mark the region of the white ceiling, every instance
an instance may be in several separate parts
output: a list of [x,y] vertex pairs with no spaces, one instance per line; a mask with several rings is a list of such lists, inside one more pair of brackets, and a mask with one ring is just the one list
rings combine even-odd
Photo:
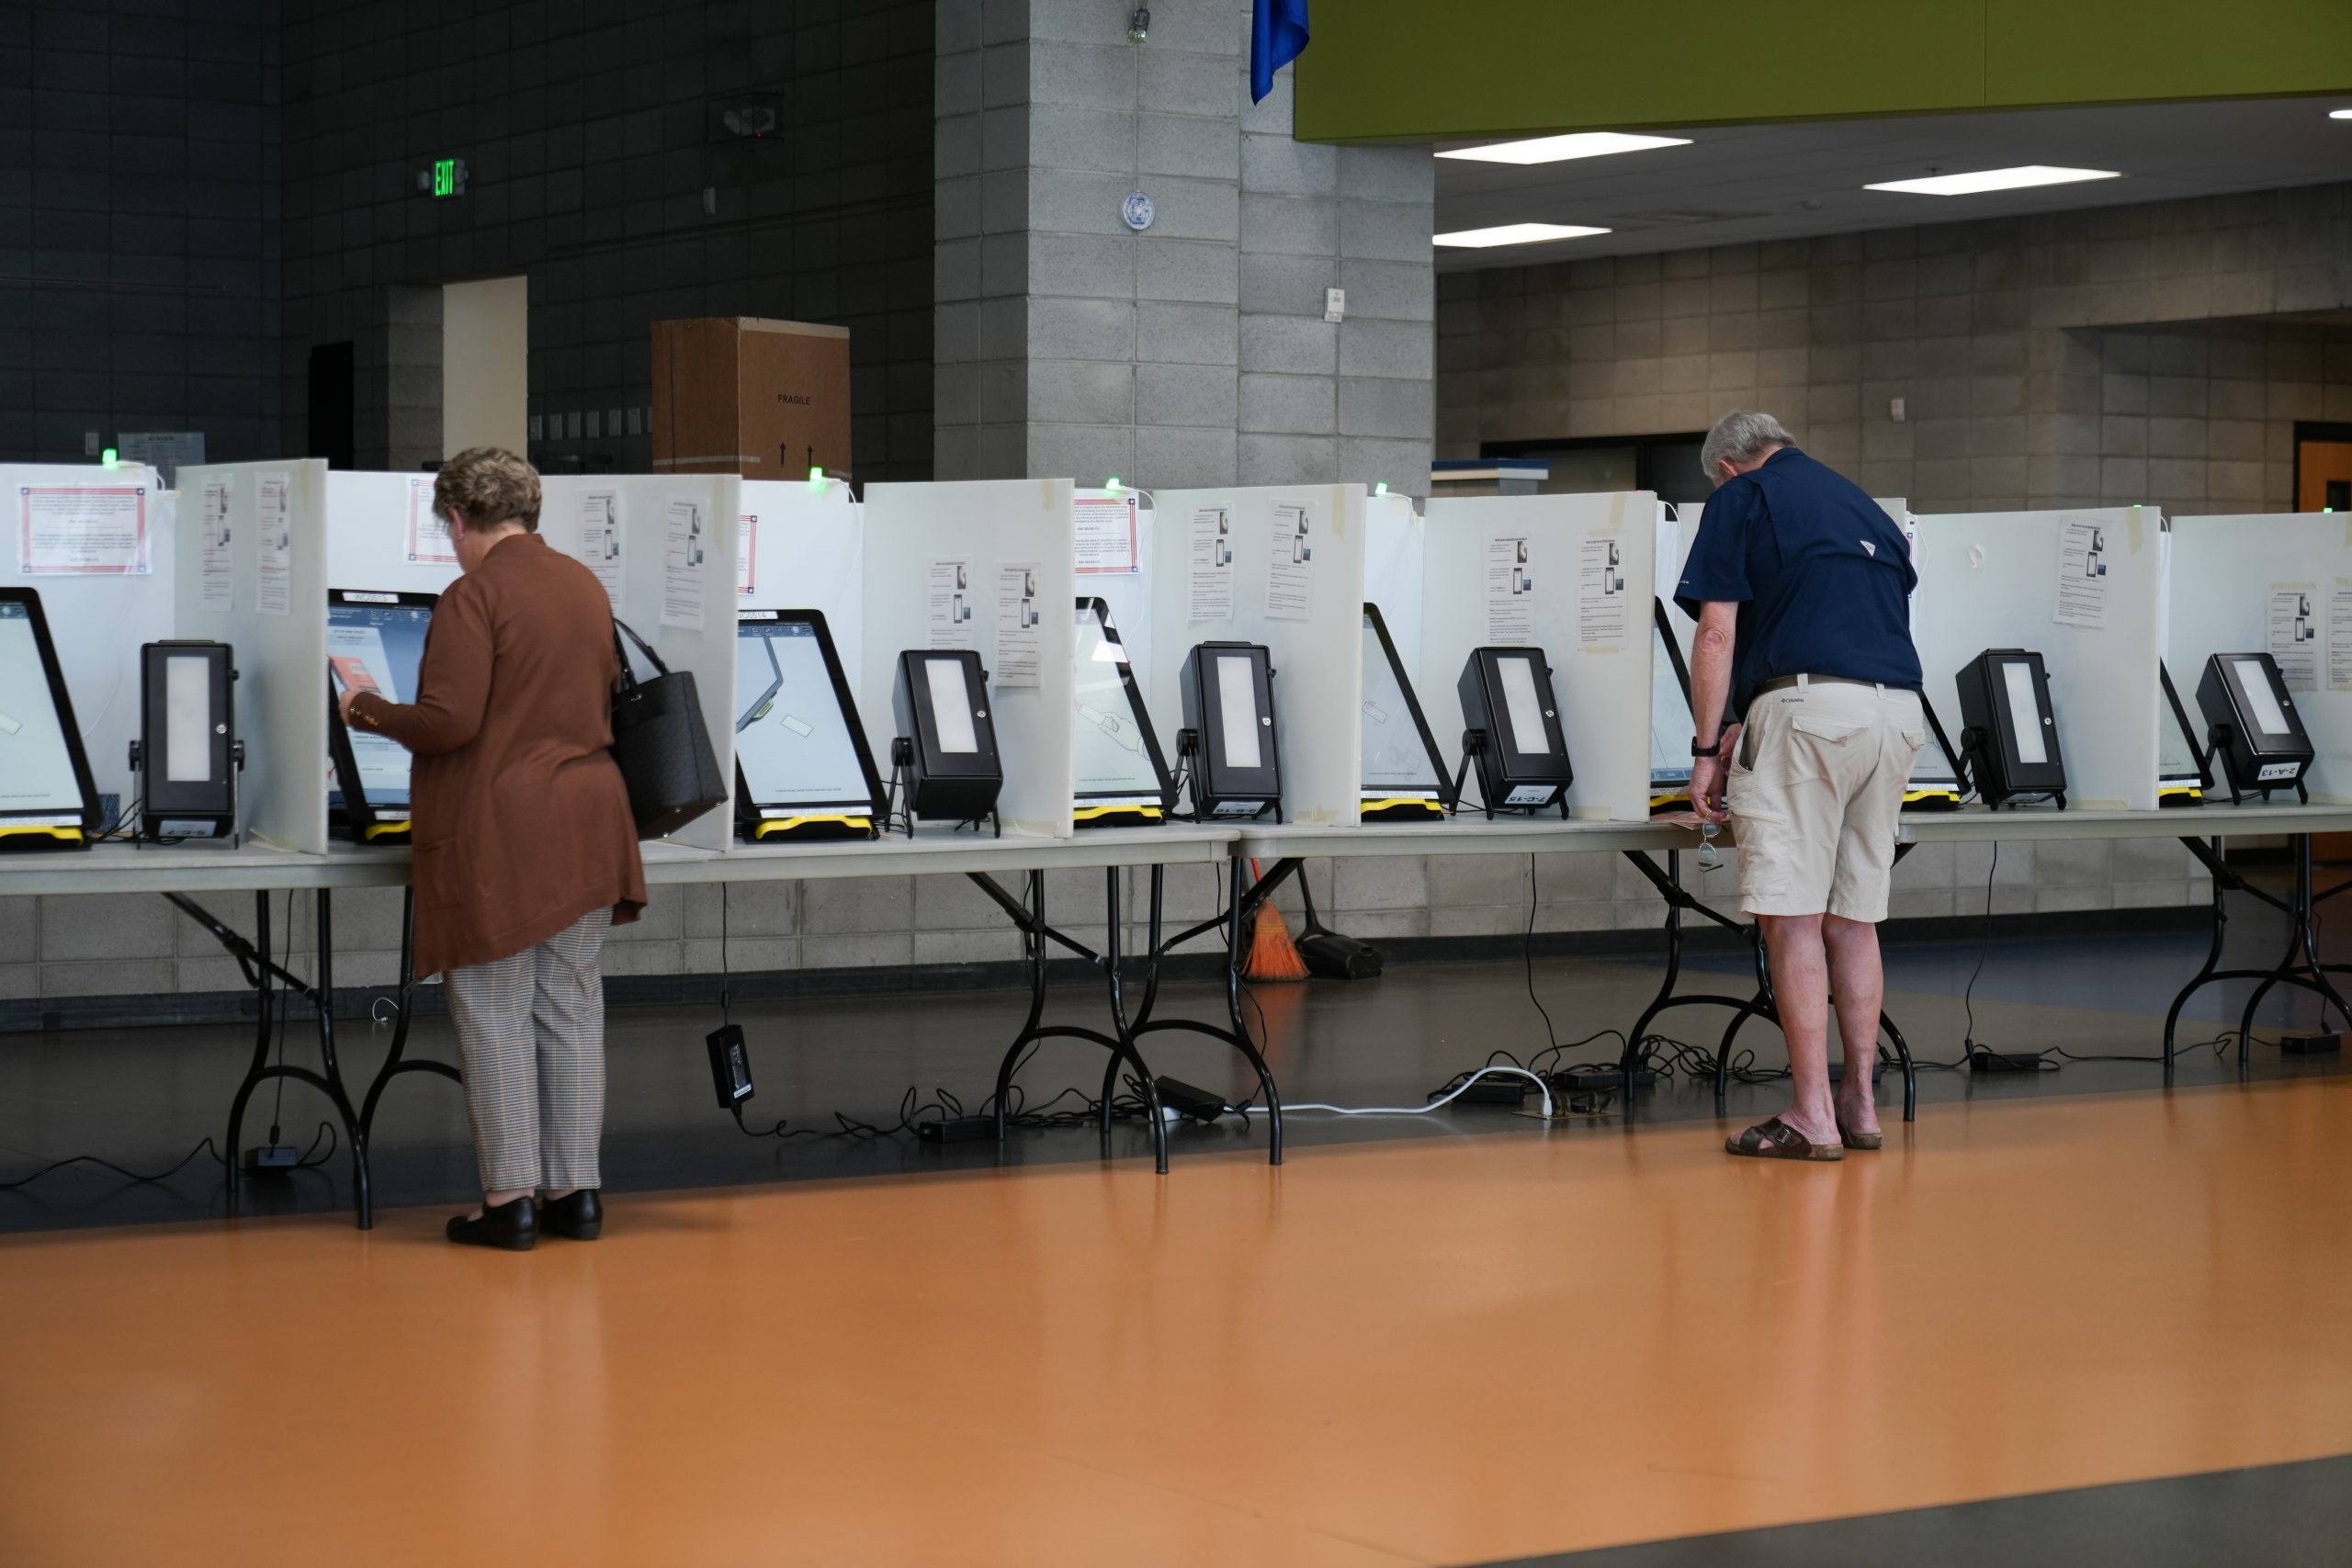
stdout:
[[[2326,118],[2352,99],[2304,98],[1979,113],[1679,130],[1643,126],[1642,130],[1690,138],[1693,144],[1529,167],[1436,159],[1438,232],[1526,221],[1606,226],[1608,236],[1477,250],[1437,249],[1439,270],[1453,271],[2125,204],[2352,179],[2352,122]],[[2127,177],[1977,196],[1943,197],[1863,190],[1868,183],[2030,164],[2119,170]]]

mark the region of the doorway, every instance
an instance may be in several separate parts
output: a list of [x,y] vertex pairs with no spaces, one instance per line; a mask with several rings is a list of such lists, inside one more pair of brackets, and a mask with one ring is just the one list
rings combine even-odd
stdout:
[[314,344],[309,352],[307,379],[308,423],[307,455],[325,459],[331,468],[348,470],[355,467],[355,357],[352,341]]
[[476,446],[497,446],[519,454],[527,450],[528,361],[527,355],[528,278],[521,275],[447,284],[442,289],[442,457]]
[[2295,427],[2295,505],[2297,511],[2352,513],[2352,423],[2298,422]]

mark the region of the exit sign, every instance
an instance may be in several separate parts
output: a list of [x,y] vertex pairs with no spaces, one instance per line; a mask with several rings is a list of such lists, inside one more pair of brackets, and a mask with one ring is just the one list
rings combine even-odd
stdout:
[[436,159],[432,171],[431,195],[438,199],[465,195],[467,180],[467,166],[463,159]]

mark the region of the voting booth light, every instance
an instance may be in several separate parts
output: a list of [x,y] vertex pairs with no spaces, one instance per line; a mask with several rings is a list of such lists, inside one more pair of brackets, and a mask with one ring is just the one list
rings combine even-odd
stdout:
[[2309,798],[2302,781],[2316,753],[2276,660],[2268,652],[2216,653],[2209,659],[2198,689],[2199,705],[2209,728],[2212,753],[2222,764],[2233,805],[2245,794],[2257,793],[2267,798],[2274,789],[2292,788],[2300,798]]
[[230,645],[209,640],[164,640],[141,645],[140,736],[130,744],[129,762],[139,790],[138,835],[145,841],[238,837],[238,776],[243,762],[243,746],[234,734],[233,689],[237,675]]
[[1484,647],[1472,649],[1457,683],[1464,723],[1463,775],[1475,766],[1487,816],[1504,810],[1529,814],[1556,806],[1566,816],[1566,792],[1573,779],[1547,657],[1542,649],[1523,647]]
[[1180,746],[1196,818],[1255,818],[1272,811],[1281,818],[1281,790],[1271,652],[1264,645],[1230,641],[1209,641],[1196,645],[1187,655],[1179,676],[1183,724]]
[[2064,807],[2066,780],[2043,657],[2038,651],[2005,649],[1986,650],[1955,674],[1963,727],[1961,747],[1979,798],[1991,808],[2018,797],[2047,797]]
[[886,796],[829,624],[821,613],[812,609],[752,609],[739,611],[735,713],[736,810],[738,834],[748,842],[877,838]]
[[38,590],[0,586],[0,852],[86,849],[102,828],[100,805],[62,671]]
[[1175,787],[1106,600],[1084,595],[1076,600],[1072,730],[1074,826],[1080,829],[1164,823],[1174,806]]
[[994,824],[1003,776],[988,692],[988,677],[976,650],[906,650],[899,654],[894,689],[893,791],[901,791],[909,837],[917,818],[972,826],[986,818]]
[[1362,765],[1360,820],[1366,824],[1440,820],[1453,808],[1454,795],[1449,770],[1377,604],[1363,604],[1362,641],[1363,689],[1360,737]]

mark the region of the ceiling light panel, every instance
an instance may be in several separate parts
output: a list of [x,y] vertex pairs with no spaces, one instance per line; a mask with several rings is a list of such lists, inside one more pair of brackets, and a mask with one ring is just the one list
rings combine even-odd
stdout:
[[1690,145],[1689,139],[1609,132],[1583,132],[1518,141],[1440,152],[1436,155],[1442,158],[1521,165],[1542,164],[1667,147]]
[[1960,196],[2121,177],[2120,172],[2041,165],[2026,165],[1866,185],[1868,190],[1942,196]]
[[1432,239],[1435,245],[1460,248],[1484,248],[1581,238],[1611,233],[1608,228],[1527,222],[1435,234]]

